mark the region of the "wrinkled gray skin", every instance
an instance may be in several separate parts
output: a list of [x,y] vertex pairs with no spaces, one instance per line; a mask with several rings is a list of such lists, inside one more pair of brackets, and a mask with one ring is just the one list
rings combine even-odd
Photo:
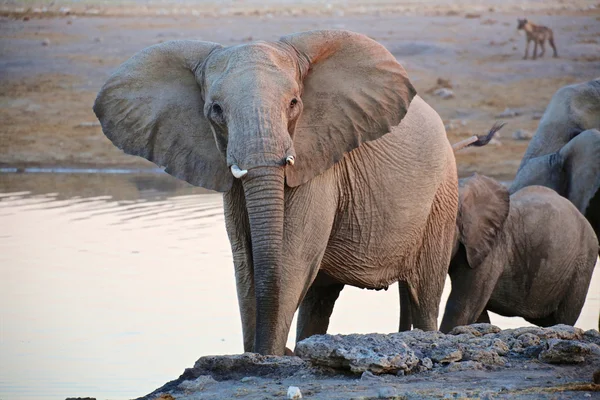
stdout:
[[586,217],[600,237],[600,131],[600,78],[587,82],[563,87],[554,94],[527,149],[515,178],[509,190],[511,194],[527,186],[538,185],[549,187],[570,200]]
[[536,325],[547,326],[558,324],[574,325],[582,309],[589,287],[598,252],[598,241],[592,228],[583,215],[569,201],[552,190],[541,186],[528,186],[509,196],[508,190],[500,183],[490,178],[477,174],[461,183],[459,191],[459,210],[455,248],[449,271],[452,287],[440,329],[446,333],[456,326],[480,322],[489,322],[488,310],[505,316],[519,316]]
[[403,69],[384,47],[362,35],[345,31],[311,31],[284,37],[276,42],[258,42],[230,47],[200,41],[174,41],[147,48],[123,64],[101,89],[94,107],[105,134],[117,147],[166,167],[167,172],[192,184],[223,192],[225,219],[232,250],[243,331],[245,351],[282,355],[295,310],[299,309],[297,340],[326,331],[334,301],[345,284],[379,290],[399,280],[407,281],[413,301],[412,313],[416,328],[436,330],[438,309],[452,248],[458,202],[455,159],[438,114],[416,94]]

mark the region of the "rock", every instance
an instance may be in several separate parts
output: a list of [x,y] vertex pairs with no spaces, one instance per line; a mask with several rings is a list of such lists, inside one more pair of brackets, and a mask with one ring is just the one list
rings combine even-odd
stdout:
[[512,138],[515,140],[530,140],[533,136],[533,134],[527,130],[519,129],[512,134]]
[[463,354],[461,350],[456,348],[450,348],[445,346],[443,347],[436,347],[428,354],[428,358],[430,358],[433,362],[440,363],[449,363],[459,361],[463,359]]
[[427,369],[432,369],[433,367],[433,363],[431,359],[427,357],[426,357],[421,360],[421,365]]
[[547,343],[547,348],[540,353],[538,357],[540,361],[556,364],[567,364],[580,363],[585,361],[585,356],[591,354],[591,350],[589,346],[583,343],[571,340],[551,339]]
[[594,329],[590,329],[590,330],[584,332],[583,337],[582,339],[587,342],[593,343],[599,346],[600,346],[600,332]]
[[554,332],[557,336],[547,336],[550,337],[556,337],[560,339],[571,340],[580,340],[583,338],[584,332],[582,329],[572,326],[563,324],[559,324],[546,329],[546,332]]
[[539,337],[530,333],[524,333],[518,337],[518,340],[522,347],[525,348],[536,345],[540,345],[540,341]]
[[240,382],[245,383],[251,382],[255,380],[255,377],[250,377],[246,376],[248,377],[243,377],[240,381]]
[[[481,336],[486,335],[492,333],[497,333],[502,332],[500,328],[494,325],[486,323],[478,323],[467,326],[467,330],[475,336]],[[453,329],[460,328],[462,327],[457,327]]]
[[42,44],[41,42],[42,46],[49,46],[50,44],[50,40],[48,38],[44,38],[46,39],[43,39]]
[[207,384],[216,383],[218,382],[209,375],[202,375],[197,378],[193,380],[188,380],[184,381],[178,385],[178,388],[185,390],[198,391],[202,390]]
[[439,77],[436,82],[436,84],[438,87],[451,89],[453,86],[450,80],[448,79],[443,78]]
[[470,361],[456,362],[452,363],[447,366],[446,370],[450,372],[454,371],[475,370],[481,370],[483,369],[483,365],[482,363],[477,361],[469,360]]
[[101,43],[103,42],[103,38],[101,37],[96,37],[93,39],[94,43]]
[[300,399],[303,397],[299,388],[295,386],[290,386],[288,389],[287,394],[287,398],[290,399]]
[[463,326],[458,326],[452,329],[448,334],[451,335],[469,334],[473,336],[481,336],[481,333],[471,325],[467,325]]
[[467,13],[466,15],[465,13],[465,18],[470,19],[476,19],[481,17],[481,14],[475,13]]
[[315,335],[297,343],[296,354],[314,364],[338,369],[349,370],[355,373],[361,373],[365,371],[370,371],[375,374],[389,373],[394,374],[400,370],[409,371],[417,366],[419,362],[418,358],[402,339],[402,334],[397,333],[388,335],[378,334],[361,335],[357,334],[345,335]]
[[240,355],[214,356],[208,356],[202,357],[197,361],[192,369],[186,371],[183,375],[190,376],[186,379],[196,378],[202,375],[209,375],[218,381],[225,380],[239,380],[246,376],[267,377],[275,373],[279,376],[290,376],[296,373],[301,369],[307,366],[307,363],[298,357],[289,357],[265,356],[254,353],[245,353]]
[[371,372],[369,371],[364,371],[361,376],[360,380],[363,381],[377,381],[381,380],[381,377],[375,375]]
[[499,355],[496,351],[489,349],[472,349],[464,352],[464,359],[470,361],[476,361],[482,364],[487,365],[504,365],[508,361]]
[[523,113],[519,110],[511,109],[510,108],[506,108],[504,111],[499,114],[496,115],[496,118],[512,118],[520,115]]
[[453,91],[447,88],[441,88],[434,91],[433,94],[442,98],[443,99],[449,99],[454,97],[454,95]]
[[378,398],[382,399],[397,398],[397,391],[395,387],[380,387],[378,391]]

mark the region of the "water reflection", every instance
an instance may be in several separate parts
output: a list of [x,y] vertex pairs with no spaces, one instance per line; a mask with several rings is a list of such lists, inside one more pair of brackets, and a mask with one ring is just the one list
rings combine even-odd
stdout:
[[[221,196],[189,185],[164,175],[134,175],[0,174],[0,326],[0,399],[60,398],[92,395],[100,399],[125,399],[143,395],[177,376],[202,355],[242,352],[242,343],[231,257],[223,221]],[[398,302],[397,291],[395,285],[390,290],[377,292],[347,288],[342,292],[332,318],[330,332],[391,332],[397,329]],[[596,272],[584,310],[576,326],[587,329],[596,327],[600,302],[600,278]],[[492,316],[492,322],[504,328],[526,325],[522,319]]]

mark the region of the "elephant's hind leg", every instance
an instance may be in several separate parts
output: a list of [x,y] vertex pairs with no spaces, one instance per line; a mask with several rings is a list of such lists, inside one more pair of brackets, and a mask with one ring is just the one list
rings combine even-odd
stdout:
[[456,171],[455,166],[447,179],[439,188],[434,199],[424,235],[423,242],[417,261],[417,265],[413,276],[409,280],[413,300],[411,308],[411,315],[414,328],[425,330],[438,330],[437,321],[440,302],[451,257],[456,224],[455,219],[457,214],[458,202]]
[[484,309],[476,321],[476,323],[491,323],[488,311]]
[[331,279],[323,278],[323,273],[319,273],[301,303],[298,315],[296,341],[297,342],[313,335],[327,333],[330,319],[336,301],[344,285],[336,282],[323,282]]
[[398,281],[399,289],[400,311],[400,315],[399,332],[407,331],[411,330],[412,324],[412,318],[411,314],[412,300],[409,287],[407,282],[403,281]]
[[581,257],[576,261],[578,265],[574,270],[574,273],[565,295],[554,314],[555,324],[561,324],[574,325],[579,317],[582,309],[584,305],[589,288],[593,271],[593,265],[595,265],[597,258],[594,253],[594,257]]

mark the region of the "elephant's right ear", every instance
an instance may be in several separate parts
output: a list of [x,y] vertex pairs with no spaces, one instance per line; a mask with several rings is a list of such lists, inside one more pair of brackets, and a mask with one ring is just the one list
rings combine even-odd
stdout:
[[204,117],[202,93],[196,78],[196,71],[213,50],[220,48],[218,44],[199,41],[184,40],[167,42],[146,48],[122,64],[103,86],[94,104],[94,111],[102,126],[103,131],[113,144],[129,154],[143,157],[162,167],[170,174],[194,185],[222,192],[230,190],[233,178],[227,169],[226,162],[217,148],[209,121]]
[[502,230],[509,213],[510,202],[508,190],[500,183],[490,178],[476,174],[459,189],[459,206],[458,225],[460,240],[465,248],[469,265],[474,268],[480,265],[489,254],[494,246],[498,236]]

